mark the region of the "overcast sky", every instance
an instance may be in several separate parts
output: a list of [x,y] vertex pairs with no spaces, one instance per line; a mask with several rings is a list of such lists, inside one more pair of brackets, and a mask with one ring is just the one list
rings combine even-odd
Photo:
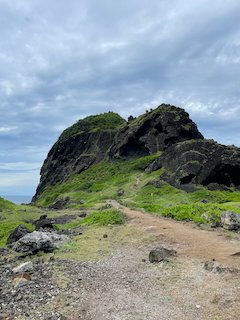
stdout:
[[240,1],[236,0],[196,0],[192,1],[176,0],[130,0],[126,1],[98,0],[0,0],[0,108],[1,112],[0,125],[0,195],[13,194],[33,194],[38,183],[40,167],[50,148],[60,134],[62,130],[84,116],[109,111],[115,111],[126,117],[131,114],[138,115],[151,107],[155,107],[164,102],[185,108],[206,138],[215,138],[219,143],[240,145]]

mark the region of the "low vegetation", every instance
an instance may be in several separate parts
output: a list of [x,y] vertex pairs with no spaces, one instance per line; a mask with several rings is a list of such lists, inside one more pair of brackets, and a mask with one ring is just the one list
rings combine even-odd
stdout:
[[45,191],[38,200],[35,207],[29,206],[19,206],[15,205],[10,202],[0,198],[0,247],[5,246],[8,235],[20,224],[24,224],[32,231],[34,228],[30,221],[38,218],[44,211],[50,218],[60,214],[60,211],[45,210],[57,200],[67,196],[70,200],[68,207],[69,213],[73,210],[87,210],[91,213],[85,219],[79,218],[71,221],[64,225],[57,225],[57,229],[68,229],[82,226],[104,227],[110,225],[115,225],[124,223],[124,216],[118,211],[108,207],[106,204],[106,199],[115,199],[121,203],[132,208],[144,210],[154,214],[172,218],[177,220],[192,221],[199,223],[210,223],[219,221],[221,212],[227,210],[232,210],[240,214],[240,192],[232,190],[228,191],[211,191],[204,187],[198,187],[197,191],[190,193],[175,188],[164,182],[156,184],[154,181],[163,173],[162,168],[149,174],[143,170],[160,154],[156,154],[126,161],[104,162],[93,165],[87,170],[79,174],[75,174],[65,183],[49,187]]
[[157,186],[152,182],[162,174],[163,170],[161,169],[149,174],[144,171],[148,164],[152,162],[158,155],[147,156],[129,161],[102,162],[94,165],[84,172],[79,175],[72,176],[66,183],[50,187],[46,190],[38,201],[36,205],[48,206],[57,199],[68,195],[71,199],[70,208],[97,208],[105,203],[106,199],[110,198],[115,199],[132,208],[143,209],[148,212],[163,216],[170,217],[178,220],[193,221],[199,223],[210,223],[213,221],[219,221],[220,213],[225,210],[231,210],[240,213],[240,192],[232,190],[228,191],[211,191],[204,187],[198,187],[197,191],[190,193],[175,188],[166,183]]
[[62,140],[74,135],[77,134],[84,132],[96,131],[105,130],[111,130],[115,129],[119,127],[126,122],[121,116],[113,112],[107,112],[109,113],[98,114],[100,115],[89,116],[85,118],[80,120],[70,127],[65,130],[64,130],[59,139]]

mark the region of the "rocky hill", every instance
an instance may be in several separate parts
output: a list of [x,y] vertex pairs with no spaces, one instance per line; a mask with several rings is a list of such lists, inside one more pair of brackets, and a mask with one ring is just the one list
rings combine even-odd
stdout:
[[202,135],[198,130],[196,124],[190,119],[188,114],[182,109],[169,105],[163,104],[155,109],[127,122],[118,115],[111,112],[100,115],[91,116],[79,121],[69,128],[65,130],[51,149],[45,161],[41,170],[41,180],[33,199],[33,203],[48,186],[64,182],[73,174],[78,174],[90,167],[94,163],[96,163],[104,159],[127,159],[154,154],[167,148],[175,143],[192,139],[203,139]]
[[195,191],[197,185],[202,185],[214,190],[228,190],[228,188],[238,188],[240,184],[240,149],[233,146],[231,147],[221,145],[211,140],[206,140],[198,130],[197,126],[183,109],[170,105],[163,104],[155,109],[136,118],[130,117],[127,122],[117,114],[111,112],[85,118],[64,131],[50,151],[41,170],[41,180],[33,199],[33,203],[51,186],[60,185],[75,175],[87,170],[91,166],[104,160],[110,163],[119,160],[129,161],[133,159],[154,155],[152,161],[145,170],[149,173],[162,168],[163,172],[159,175],[158,180],[167,182],[173,186],[188,191]]

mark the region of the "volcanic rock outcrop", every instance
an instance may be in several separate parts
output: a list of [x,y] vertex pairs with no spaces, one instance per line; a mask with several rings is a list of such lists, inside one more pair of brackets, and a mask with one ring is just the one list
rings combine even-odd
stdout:
[[221,190],[226,189],[226,187],[233,187],[238,188],[240,185],[240,149],[233,146],[227,146],[221,145],[212,140],[191,140],[178,143],[170,147],[146,169],[147,173],[164,167],[164,172],[161,176],[161,179],[178,188],[187,189],[194,185],[202,185]]
[[34,202],[45,189],[48,186],[65,181],[72,173],[80,173],[90,167],[93,163],[101,161],[105,157],[108,150],[112,143],[118,127],[126,121],[114,113],[110,112],[97,116],[91,116],[79,121],[75,124],[64,131],[49,152],[47,157],[41,169],[41,178],[35,195],[32,201]]
[[190,139],[203,139],[202,135],[198,130],[196,124],[189,118],[189,114],[182,109],[169,105],[163,105],[150,112],[147,112],[143,115],[133,120],[119,130],[115,137],[109,152],[109,156],[112,158],[123,159],[139,156],[143,156],[156,153],[164,150],[170,146],[178,142]]
[[103,160],[114,161],[118,159],[126,160],[160,152],[160,156],[146,169],[147,173],[163,167],[164,172],[159,179],[190,192],[192,187],[199,184],[218,189],[231,187],[240,188],[240,149],[221,145],[211,140],[205,140],[196,125],[189,117],[188,113],[182,109],[170,105],[162,104],[157,108],[136,118],[129,117],[128,123],[118,115],[111,112],[95,116],[91,116],[79,121],[64,131],[50,151],[41,170],[41,180],[33,199],[34,203],[47,187],[65,181],[73,174],[78,174],[87,169],[93,164]]

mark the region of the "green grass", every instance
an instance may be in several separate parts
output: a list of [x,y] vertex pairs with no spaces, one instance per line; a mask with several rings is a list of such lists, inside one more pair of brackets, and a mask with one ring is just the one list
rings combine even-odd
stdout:
[[79,133],[86,132],[104,130],[113,130],[127,122],[119,115],[113,112],[107,112],[109,113],[98,114],[100,115],[89,116],[85,118],[80,120],[70,127],[63,131],[63,132],[59,138],[59,140],[61,140],[69,138],[69,137]]
[[[71,197],[70,208],[92,208],[98,209],[107,199],[112,198],[117,200],[130,207],[138,209],[143,209],[148,212],[164,216],[173,218],[177,220],[194,221],[198,223],[211,222],[212,220],[219,221],[221,211],[232,210],[240,214],[240,192],[234,191],[211,191],[204,187],[199,187],[197,191],[190,193],[175,188],[163,182],[161,188],[148,183],[157,178],[157,180],[164,170],[160,169],[150,174],[145,173],[144,169],[158,156],[157,154],[128,161],[102,162],[92,166],[86,171],[72,177],[64,184],[48,188],[42,195],[36,205],[47,206],[57,199],[64,196]],[[124,195],[118,196],[118,189],[124,190]],[[84,204],[80,204],[80,200],[84,200]],[[202,202],[204,199],[206,203]]]
[[[218,191],[210,191],[203,187],[192,193],[186,193],[186,192],[175,188],[165,183],[160,189],[150,185],[145,186],[139,190],[133,201],[126,204],[134,208],[142,208],[149,212],[161,215],[161,216],[170,217],[177,220],[193,221],[199,223],[203,223],[220,220],[220,212],[227,210],[232,210],[240,214],[240,192]],[[206,199],[207,203],[201,201]]]
[[[78,175],[74,175],[65,183],[49,187],[47,189],[35,203],[39,206],[47,207],[59,198],[66,196],[71,197],[70,208],[92,208],[97,205],[95,204],[104,203],[106,199],[113,198],[117,199],[117,192],[119,189],[123,189],[126,195],[134,194],[133,187],[136,181],[138,175],[143,174],[143,169],[155,159],[158,155],[155,154],[130,161],[122,161],[108,162],[106,161],[93,165],[87,170]],[[81,200],[83,200],[84,204],[80,204]],[[151,177],[146,174],[145,178]],[[154,173],[152,176],[156,175],[158,173]]]
[[16,206],[15,204],[9,201],[4,199],[1,197],[0,198],[0,212],[6,209],[8,209],[15,208]]
[[56,225],[56,228],[60,230],[75,228],[81,226],[92,226],[90,225],[104,226],[122,224],[124,223],[125,219],[124,215],[118,210],[114,209],[106,209],[108,210],[103,210],[95,211],[90,214],[83,219],[78,218],[78,219],[71,221],[66,224],[62,225]]

